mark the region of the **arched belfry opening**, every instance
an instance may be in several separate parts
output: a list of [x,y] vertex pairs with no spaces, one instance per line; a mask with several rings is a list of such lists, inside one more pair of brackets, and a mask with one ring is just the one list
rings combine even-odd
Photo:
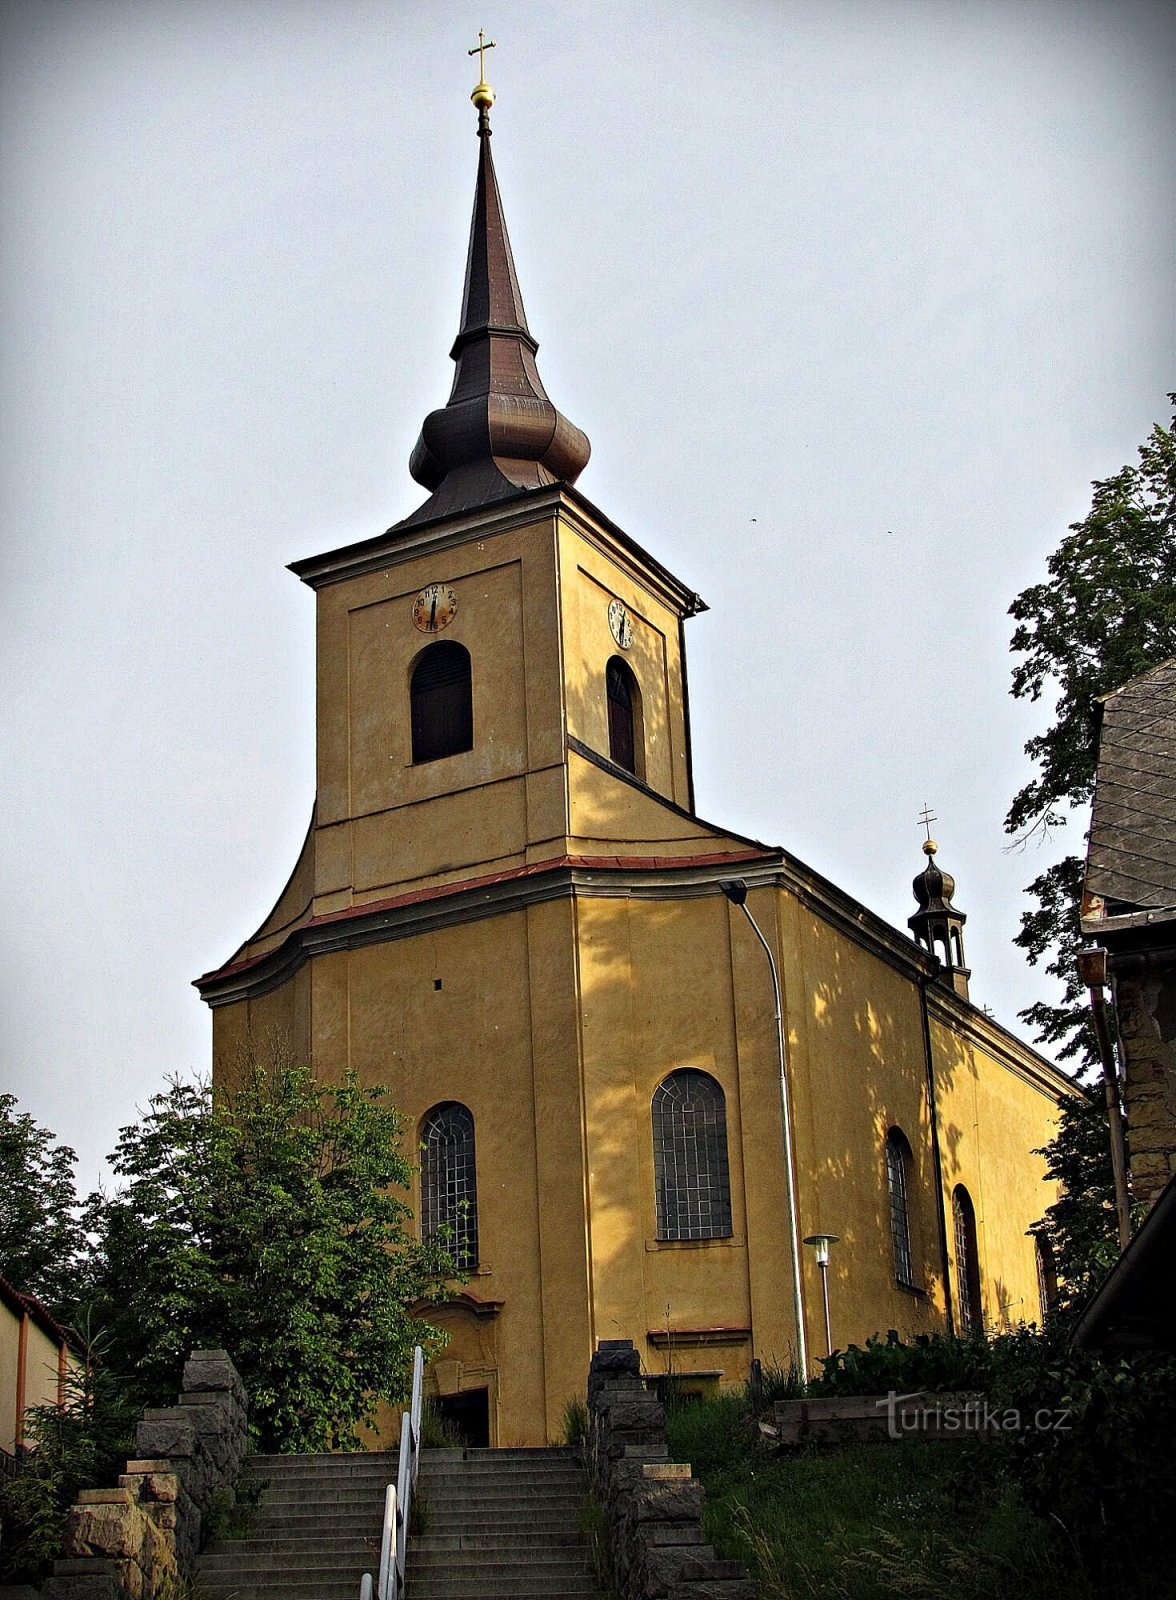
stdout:
[[618,655],[609,660],[606,670],[606,689],[610,759],[636,777],[644,778],[645,760],[641,693],[634,674],[626,662]]
[[454,641],[440,641],[426,647],[415,659],[410,682],[411,742],[413,764],[422,763],[470,750],[473,744],[472,680],[470,655],[464,646]]
[[919,944],[940,962],[940,977],[965,999],[969,997],[970,972],[965,963],[962,929],[967,919],[952,903],[955,886],[955,879],[939,867],[935,860],[938,846],[935,840],[928,838],[923,847],[927,860],[926,868],[913,881],[913,892],[920,908],[908,920],[908,925]]

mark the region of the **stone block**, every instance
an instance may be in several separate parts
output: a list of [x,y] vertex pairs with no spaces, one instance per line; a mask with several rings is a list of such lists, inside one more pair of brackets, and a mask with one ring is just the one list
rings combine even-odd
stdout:
[[180,1483],[177,1475],[169,1470],[138,1473],[129,1472],[120,1476],[119,1484],[136,1495],[140,1501],[155,1502],[175,1502],[180,1494]]
[[96,1555],[119,1560],[128,1560],[137,1558],[144,1544],[147,1519],[131,1501],[126,1491],[116,1491],[125,1497],[121,1500],[96,1501],[73,1505],[67,1514],[64,1542],[64,1548],[68,1556],[78,1558]]
[[671,1482],[655,1488],[645,1485],[636,1498],[631,1512],[637,1522],[655,1521],[674,1522],[700,1519],[704,1501],[703,1486],[693,1481]]
[[662,1461],[645,1463],[642,1467],[642,1477],[646,1480],[668,1481],[673,1480],[690,1480],[692,1476],[692,1467],[687,1463]]
[[[101,1562],[62,1561],[55,1563],[53,1575],[43,1584],[40,1593],[43,1600],[122,1600],[119,1577],[113,1565]],[[58,1572],[63,1566],[84,1569],[70,1572]],[[101,1570],[109,1565],[113,1570]]]
[[642,1543],[652,1546],[678,1546],[687,1547],[700,1546],[705,1543],[705,1536],[700,1525],[687,1522],[671,1522],[667,1523],[649,1522],[640,1525],[638,1532]]
[[756,1587],[749,1579],[714,1579],[677,1582],[669,1591],[667,1600],[757,1600]]
[[641,1595],[647,1600],[661,1600],[673,1585],[682,1580],[684,1568],[693,1560],[688,1546],[652,1546],[645,1550],[634,1564],[634,1570]]
[[181,1416],[177,1409],[155,1416],[148,1412],[138,1426],[136,1433],[136,1446],[143,1456],[168,1456],[175,1464],[176,1458],[192,1457],[196,1448],[196,1433],[188,1417]]
[[124,1505],[129,1506],[134,1503],[134,1495],[125,1487],[104,1489],[87,1489],[79,1491],[76,1504],[83,1505]]

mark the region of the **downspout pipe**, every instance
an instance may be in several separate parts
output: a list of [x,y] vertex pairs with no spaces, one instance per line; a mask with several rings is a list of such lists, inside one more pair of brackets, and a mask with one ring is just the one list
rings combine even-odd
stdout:
[[784,1160],[786,1170],[790,1252],[792,1268],[793,1306],[797,1338],[797,1359],[802,1379],[808,1380],[808,1356],[801,1268],[799,1228],[794,1158],[792,1121],[783,1024],[781,989],[776,961],[771,948],[746,904],[747,886],[743,879],[720,882],[719,887],[730,902],[740,908],[767,957],[773,986],[780,1100],[783,1130]]

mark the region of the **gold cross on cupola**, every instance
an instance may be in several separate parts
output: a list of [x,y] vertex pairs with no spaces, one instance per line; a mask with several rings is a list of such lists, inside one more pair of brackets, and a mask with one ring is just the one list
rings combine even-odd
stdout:
[[937,847],[931,836],[931,823],[938,820],[936,815],[932,812],[929,806],[925,803],[923,810],[918,819],[919,823],[925,827],[926,833],[926,843],[924,847],[926,853],[931,854],[935,853]]
[[479,56],[479,81],[471,95],[471,100],[482,115],[486,114],[494,102],[495,94],[485,78],[485,50],[496,47],[496,40],[485,41],[484,30],[479,29],[479,45],[467,51],[467,55],[471,57],[476,54]]

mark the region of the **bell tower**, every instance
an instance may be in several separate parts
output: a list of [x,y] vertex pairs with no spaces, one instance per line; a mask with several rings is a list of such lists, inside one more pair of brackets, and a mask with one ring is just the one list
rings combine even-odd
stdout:
[[967,915],[956,908],[951,901],[956,887],[954,878],[939,867],[935,859],[938,849],[937,842],[929,836],[922,848],[928,860],[925,869],[913,879],[913,891],[919,908],[907,921],[917,941],[929,952],[938,957],[942,964],[941,976],[964,1000],[969,998],[970,969],[965,965],[962,932]]

